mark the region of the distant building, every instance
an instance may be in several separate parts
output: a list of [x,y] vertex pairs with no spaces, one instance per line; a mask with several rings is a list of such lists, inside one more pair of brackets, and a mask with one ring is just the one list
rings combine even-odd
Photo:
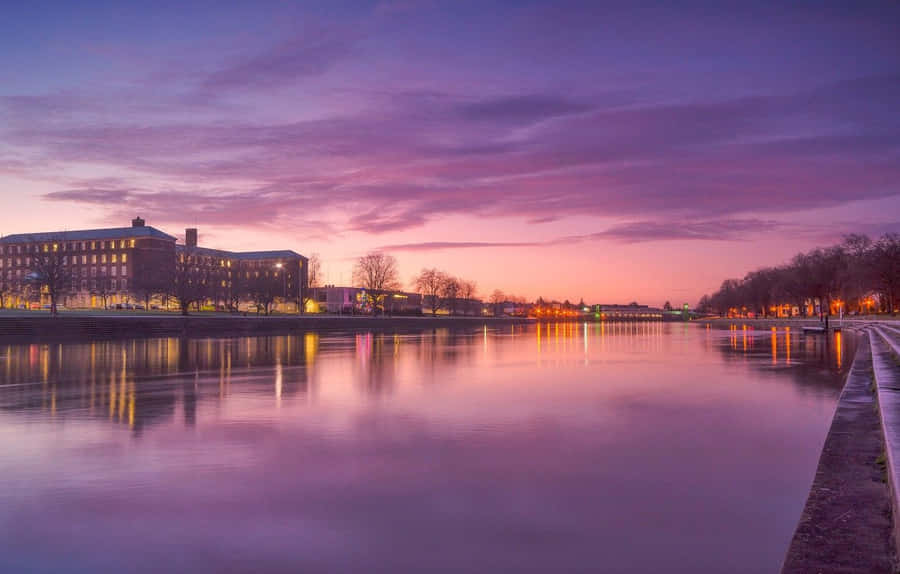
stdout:
[[361,301],[360,297],[362,289],[354,287],[337,287],[332,285],[328,285],[323,287],[316,287],[310,288],[310,295],[308,299],[306,311],[312,313],[353,314],[358,311]]
[[63,304],[73,307],[102,307],[104,298],[107,304],[119,303],[127,300],[132,289],[148,281],[174,262],[176,238],[146,224],[138,217],[132,223],[132,227],[71,231],[16,234],[0,238],[0,274],[10,294],[7,303],[8,308],[42,303],[41,291],[28,279],[33,267],[32,256],[39,251],[61,253],[69,272],[69,284],[64,287],[68,294]]
[[184,245],[176,245],[176,238],[146,224],[140,217],[133,219],[132,227],[18,234],[0,238],[0,288],[6,290],[6,307],[32,307],[47,303],[47,297],[33,279],[33,254],[53,252],[61,255],[68,275],[61,304],[68,307],[99,308],[152,301],[157,305],[166,305],[170,299],[172,279],[177,265],[185,266],[203,288],[203,305],[226,309],[229,302],[246,309],[252,304],[251,292],[256,280],[268,280],[279,308],[286,311],[299,310],[307,284],[307,258],[291,250],[239,252],[212,249],[198,246],[198,229],[186,229]]
[[641,320],[662,320],[665,312],[661,309],[644,305],[610,305],[598,304],[591,307],[595,317],[605,320],[609,320],[613,321],[618,320],[636,321]]
[[306,311],[313,313],[348,314],[371,314],[376,311],[374,303],[376,298],[380,300],[380,304],[384,309],[384,313],[396,315],[422,315],[422,296],[416,293],[400,292],[369,292],[363,288],[357,287],[343,287],[331,285],[311,288]]
[[[459,298],[448,300],[440,299],[440,303],[437,307],[436,314],[441,315],[468,316],[479,316],[484,315],[484,304],[481,300],[473,298]],[[421,303],[420,305],[423,313],[430,314],[432,309],[432,296],[428,295],[419,295]]]

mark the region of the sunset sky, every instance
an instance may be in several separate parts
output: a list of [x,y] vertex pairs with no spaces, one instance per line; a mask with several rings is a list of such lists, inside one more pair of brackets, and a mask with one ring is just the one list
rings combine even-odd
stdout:
[[476,280],[484,297],[496,288],[523,296],[607,302],[692,303],[723,280],[760,265],[778,263],[800,250],[840,239],[842,233],[900,231],[900,2],[802,2],[764,8],[750,2],[694,2],[648,8],[632,2],[451,2],[400,0],[379,2],[172,2],[24,2],[4,5],[0,25],[0,234],[127,225],[136,214],[162,230],[182,236],[184,227],[199,227],[202,245],[233,249],[287,248],[321,255],[327,282],[348,284],[353,258],[378,247],[398,257],[404,282],[426,265]]

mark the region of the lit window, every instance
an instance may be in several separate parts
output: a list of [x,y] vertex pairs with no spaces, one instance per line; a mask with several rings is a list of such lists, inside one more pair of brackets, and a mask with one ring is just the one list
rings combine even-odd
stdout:
[[118,258],[117,254],[112,254],[111,257],[111,262],[113,263],[117,263],[118,259]]
[[107,258],[106,254],[101,254],[101,263],[105,263],[104,264],[107,262]]
[[132,239],[130,241],[130,247],[134,248],[135,246],[135,241],[136,240]]
[[96,254],[95,254],[91,256],[91,262],[92,264],[96,264],[97,262],[97,258]]
[[121,256],[121,261],[122,263],[126,263],[127,261],[127,253],[123,253]]

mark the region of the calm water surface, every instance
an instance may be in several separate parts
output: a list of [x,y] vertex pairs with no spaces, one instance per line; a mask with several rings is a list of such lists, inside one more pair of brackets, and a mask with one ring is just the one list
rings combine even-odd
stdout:
[[172,339],[0,346],[0,572],[776,572],[803,507],[854,341],[784,331],[709,329],[693,324],[645,324],[563,324],[458,332],[442,330],[397,335],[372,333],[191,340]]

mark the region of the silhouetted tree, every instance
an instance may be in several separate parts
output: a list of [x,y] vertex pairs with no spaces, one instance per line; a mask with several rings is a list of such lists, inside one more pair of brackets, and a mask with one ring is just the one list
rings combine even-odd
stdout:
[[[0,310],[6,308],[8,303],[7,302],[8,298],[12,295],[13,291],[13,284],[12,280],[4,276],[0,276]],[[2,273],[1,269],[0,273]]]
[[307,264],[307,287],[304,291],[302,304],[302,308],[305,308],[308,303],[312,298],[312,288],[316,288],[321,286],[322,277],[321,268],[321,260],[319,254],[313,253],[309,258]]
[[460,283],[458,279],[452,276],[448,275],[444,279],[442,286],[441,284],[440,296],[443,301],[443,304],[451,315],[455,315],[457,310],[459,297]]
[[262,271],[251,271],[247,280],[247,293],[256,306],[257,314],[261,310],[268,316],[271,311],[271,307],[275,300],[283,291],[283,281],[278,274],[268,270]]
[[750,272],[742,280],[732,279],[725,280],[717,291],[705,299],[705,306],[721,314],[755,312],[766,316],[773,306],[787,303],[797,306],[804,316],[808,304],[817,303],[821,313],[829,312],[833,301],[840,300],[846,308],[863,311],[871,297],[877,294],[882,310],[893,311],[900,287],[900,234],[887,234],[874,242],[864,235],[847,235],[840,244],[796,254],[788,264],[775,267],[763,268]]
[[32,243],[29,250],[30,266],[30,272],[27,277],[28,281],[38,287],[39,291],[44,291],[50,297],[50,312],[53,317],[59,313],[57,308],[59,299],[64,296],[71,283],[71,278],[65,255],[63,255],[59,248],[61,241],[52,238],[47,241]]
[[505,301],[506,297],[502,291],[498,289],[495,289],[492,294],[490,298],[490,302],[492,306],[494,316],[498,316],[501,315],[504,301]]
[[414,278],[412,283],[417,292],[421,294],[425,303],[430,307],[433,317],[441,307],[441,298],[445,283],[447,279],[447,274],[435,268],[427,269],[423,268],[419,274]]
[[208,289],[207,277],[208,273],[206,267],[202,265],[193,249],[186,248],[176,255],[174,269],[168,289],[170,295],[176,298],[182,315],[188,316],[191,306],[197,307],[206,298]]
[[885,310],[890,313],[895,313],[898,299],[900,299],[900,234],[890,233],[883,236],[872,245],[871,256],[871,266],[875,280],[875,285],[882,295]]
[[376,309],[384,310],[384,298],[388,292],[399,290],[400,286],[398,269],[396,260],[393,256],[377,251],[373,251],[359,258],[356,263],[353,270],[353,280],[355,285],[366,289],[368,296]]

